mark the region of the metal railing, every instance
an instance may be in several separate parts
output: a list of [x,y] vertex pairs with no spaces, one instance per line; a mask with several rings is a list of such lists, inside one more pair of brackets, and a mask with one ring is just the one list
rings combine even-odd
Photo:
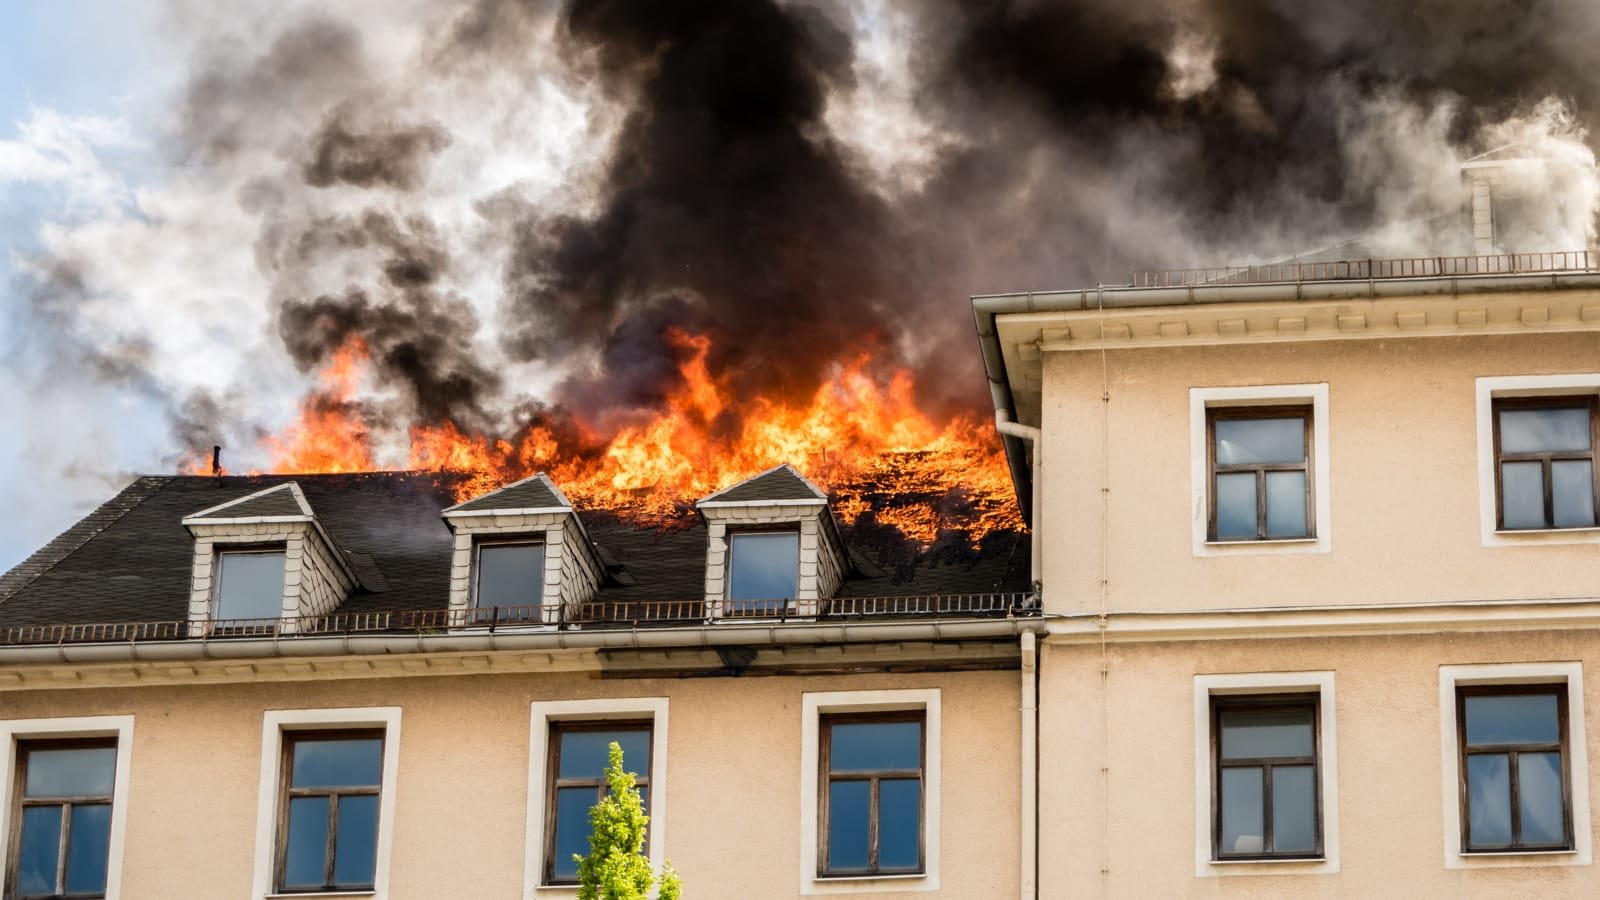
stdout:
[[1137,288],[1215,286],[1426,277],[1580,272],[1600,270],[1600,251],[1516,253],[1481,256],[1439,256],[1381,259],[1360,259],[1314,262],[1286,262],[1244,266],[1136,271],[1131,274],[1130,285]]
[[720,623],[751,622],[786,624],[907,618],[961,618],[1036,617],[1042,615],[1038,596],[1031,592],[834,598],[826,600],[772,601],[681,600],[591,601],[572,607],[556,604],[468,609],[441,609],[401,611],[343,612],[320,616],[192,621],[19,625],[0,627],[0,646],[144,642],[265,638],[292,640],[306,637],[366,635],[424,635],[479,632],[706,625],[714,628]]

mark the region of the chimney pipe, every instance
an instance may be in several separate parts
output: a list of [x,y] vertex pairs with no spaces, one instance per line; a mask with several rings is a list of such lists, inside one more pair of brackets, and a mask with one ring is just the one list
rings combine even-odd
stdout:
[[222,448],[220,445],[213,445],[212,471],[213,475],[220,478],[222,474],[222,470],[220,464],[220,455]]

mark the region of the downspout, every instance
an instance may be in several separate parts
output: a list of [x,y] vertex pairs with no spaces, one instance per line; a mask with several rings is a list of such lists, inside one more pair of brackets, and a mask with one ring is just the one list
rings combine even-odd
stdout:
[[[1020,895],[1023,900],[1033,900],[1037,897],[1038,843],[1038,795],[1039,773],[1038,733],[1039,727],[1037,654],[1037,636],[1031,631],[1020,636],[1020,657],[1021,733],[1020,744],[1021,796],[1020,843],[1021,848]],[[1031,548],[1030,561],[1031,585],[1042,607],[1042,520],[1040,503],[1041,487],[1041,429],[1020,424],[1010,419],[1009,411],[1003,408],[996,413],[996,427],[1001,434],[1032,442],[1031,507],[1033,513],[1030,530]]]

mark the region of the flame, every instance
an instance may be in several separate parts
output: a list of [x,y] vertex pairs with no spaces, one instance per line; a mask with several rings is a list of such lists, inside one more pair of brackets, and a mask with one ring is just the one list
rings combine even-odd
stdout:
[[[459,501],[544,470],[578,507],[615,510],[636,519],[666,522],[680,516],[698,498],[783,463],[791,464],[829,494],[840,524],[874,524],[898,529],[907,539],[929,545],[946,532],[960,532],[973,542],[994,531],[1022,529],[1004,456],[994,432],[968,416],[938,425],[916,407],[912,374],[904,369],[883,370],[865,350],[838,361],[823,385],[804,403],[786,403],[766,397],[739,405],[727,376],[715,375],[708,363],[712,339],[673,328],[665,339],[684,354],[677,383],[668,393],[661,413],[625,426],[585,447],[541,424],[530,424],[512,438],[465,432],[455,423],[411,425],[406,467],[464,474],[453,486]],[[334,473],[377,469],[372,433],[357,397],[369,361],[366,344],[354,337],[342,346],[319,374],[319,387],[302,402],[298,421],[264,443],[273,472]],[[185,469],[195,475],[210,471],[203,459]],[[579,421],[579,433],[592,435],[594,427]]]

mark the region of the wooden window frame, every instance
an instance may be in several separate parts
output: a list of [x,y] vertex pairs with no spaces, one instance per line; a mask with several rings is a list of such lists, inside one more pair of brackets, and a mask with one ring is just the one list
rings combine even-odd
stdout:
[[[786,610],[791,612],[797,609],[799,600],[802,558],[802,541],[798,525],[791,527],[756,526],[747,528],[731,528],[726,532],[728,545],[722,615],[728,617],[757,618]],[[735,546],[739,537],[761,535],[786,535],[794,537],[796,548],[796,564],[794,576],[794,596],[786,598],[746,599],[732,600]],[[754,610],[736,609],[735,604],[763,604],[762,608]],[[781,611],[778,604],[783,604]]]
[[[1299,693],[1243,694],[1212,694],[1210,698],[1211,794],[1211,831],[1212,861],[1231,861],[1319,860],[1325,858],[1325,831],[1322,789],[1322,705],[1320,692]],[[1221,747],[1222,731],[1221,714],[1228,710],[1303,709],[1310,708],[1312,727],[1311,742],[1312,752],[1309,756],[1244,758],[1224,760]],[[1310,851],[1277,852],[1269,849],[1275,836],[1272,819],[1272,768],[1279,766],[1307,766],[1312,768],[1315,847]],[[1225,768],[1253,768],[1262,770],[1263,851],[1251,853],[1227,852],[1222,846],[1222,773]]]
[[[1535,683],[1457,684],[1455,688],[1460,835],[1460,847],[1463,854],[1525,853],[1532,851],[1570,851],[1575,848],[1574,833],[1568,692],[1568,681]],[[1494,744],[1471,750],[1467,745],[1465,700],[1471,696],[1535,695],[1548,694],[1556,697],[1559,734],[1557,743]],[[1516,757],[1523,752],[1557,752],[1561,758],[1564,839],[1558,843],[1529,843],[1520,841],[1521,832],[1520,775]],[[1468,757],[1475,755],[1507,755],[1512,842],[1506,845],[1473,846],[1470,840],[1471,807],[1468,786]]]
[[[32,752],[62,749],[112,749],[117,755],[121,753],[119,737],[86,738],[30,738],[17,741],[13,795],[10,799],[10,834],[6,836],[7,843],[5,900],[52,900],[56,898],[104,898],[107,891],[65,893],[65,878],[72,843],[71,830],[71,809],[77,805],[105,805],[115,809],[116,773],[117,764],[114,756],[112,792],[105,794],[88,794],[30,800],[25,797],[28,760]],[[22,813],[25,808],[62,806],[62,827],[57,859],[56,891],[49,894],[22,894],[20,890],[20,860],[22,824]],[[111,880],[111,849],[108,845],[107,872],[107,887]]]
[[478,537],[473,540],[469,600],[467,614],[470,625],[501,623],[499,609],[521,610],[527,607],[505,606],[488,607],[488,615],[479,605],[479,580],[481,572],[481,551],[485,546],[541,545],[541,567],[536,578],[536,601],[532,606],[533,612],[516,615],[508,620],[516,624],[540,624],[544,619],[544,564],[548,562],[549,545],[542,532],[534,534]]
[[[594,786],[596,804],[608,794],[610,786],[603,775],[593,778],[559,778],[561,739],[563,735],[576,732],[615,731],[632,731],[643,730],[646,734],[650,757],[641,771],[635,771],[635,786],[647,788],[651,785],[650,770],[656,757],[654,718],[588,720],[553,720],[549,722],[546,773],[544,825],[544,844],[541,867],[541,885],[568,886],[578,884],[577,880],[557,880],[555,876],[555,848],[559,789]],[[643,805],[646,816],[656,801],[656,792],[652,789],[649,800]],[[642,849],[645,856],[649,856],[650,834],[647,826],[645,843]]]
[[[1492,439],[1495,521],[1497,530],[1517,532],[1534,531],[1557,531],[1595,527],[1600,524],[1600,396],[1593,394],[1570,394],[1564,395],[1493,397],[1490,402]],[[1531,409],[1571,409],[1582,408],[1588,412],[1591,445],[1588,451],[1560,451],[1506,454],[1502,452],[1500,414],[1504,410]],[[1544,524],[1530,527],[1509,528],[1505,525],[1502,468],[1504,462],[1538,462],[1542,464]],[[1597,521],[1586,525],[1560,526],[1554,524],[1554,495],[1551,464],[1556,461],[1588,461],[1591,465],[1591,488]]]
[[[1212,406],[1206,408],[1205,434],[1207,470],[1207,540],[1213,542],[1287,541],[1308,541],[1317,539],[1316,527],[1317,517],[1316,511],[1314,405],[1308,402],[1282,405],[1246,406]],[[1215,425],[1218,419],[1239,420],[1275,419],[1300,418],[1304,425],[1303,444],[1305,453],[1300,463],[1234,464],[1219,464],[1216,460],[1216,444]],[[1286,538],[1267,538],[1267,515],[1266,472],[1299,471],[1305,474],[1305,496],[1306,533],[1301,536]],[[1218,538],[1217,501],[1218,475],[1252,473],[1256,475],[1256,536],[1252,538]]]
[[[818,843],[817,878],[856,878],[901,875],[922,875],[927,873],[927,749],[928,727],[925,708],[876,712],[853,712],[821,713],[818,722],[818,794],[817,803]],[[831,728],[838,723],[853,724],[915,721],[919,726],[919,765],[916,770],[898,769],[855,771],[836,774],[831,771]],[[915,868],[883,868],[879,863],[880,808],[879,785],[883,779],[904,779],[915,775],[919,788],[918,862]],[[863,781],[869,781],[868,866],[862,869],[833,869],[829,863],[830,785],[836,781]]]
[[[377,878],[378,856],[376,849],[383,825],[382,798],[385,755],[390,737],[384,727],[330,729],[284,729],[280,744],[280,784],[274,846],[273,892],[282,894],[374,891]],[[293,750],[297,743],[349,739],[373,740],[379,740],[377,764],[380,778],[373,786],[343,786],[335,788],[293,788]],[[297,797],[329,797],[329,818],[324,864],[324,881],[322,885],[311,887],[291,887],[285,884],[287,856],[290,800]],[[337,884],[333,881],[336,862],[338,811],[339,799],[345,796],[374,796],[379,798],[378,825],[380,835],[375,837],[373,880],[358,884]]]

